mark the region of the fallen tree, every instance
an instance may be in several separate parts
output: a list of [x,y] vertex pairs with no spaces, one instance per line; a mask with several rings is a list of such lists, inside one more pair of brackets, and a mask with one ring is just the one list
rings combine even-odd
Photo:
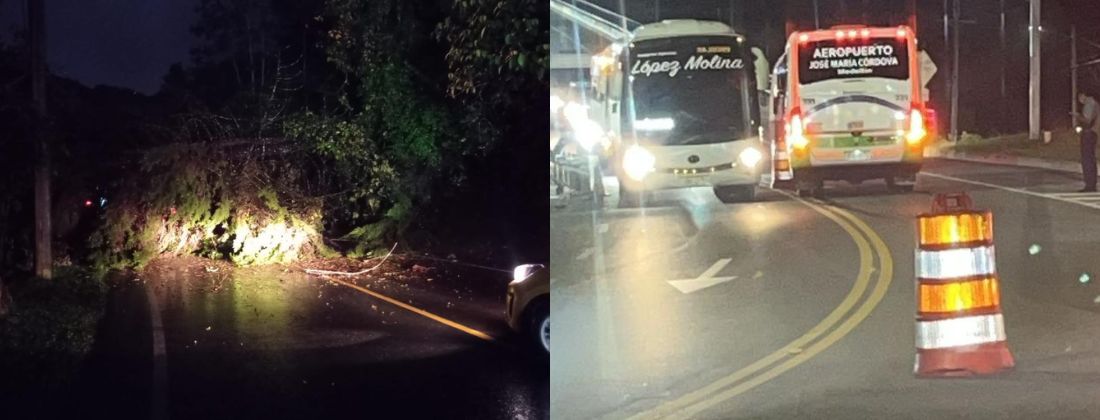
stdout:
[[114,189],[114,193],[104,207],[100,227],[90,238],[90,260],[100,270],[115,268],[141,268],[152,258],[163,255],[196,255],[229,260],[239,265],[285,262],[317,256],[329,251],[321,241],[323,199],[308,197],[301,189],[303,178],[301,168],[287,162],[279,152],[279,159],[268,159],[252,150],[222,147],[216,144],[182,144],[167,148],[160,148],[144,154],[139,163]]

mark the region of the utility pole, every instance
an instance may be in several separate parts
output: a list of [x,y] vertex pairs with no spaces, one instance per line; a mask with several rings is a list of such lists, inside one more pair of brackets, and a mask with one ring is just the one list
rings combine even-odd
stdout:
[[819,11],[818,6],[818,0],[813,0],[814,18],[815,29],[820,29]]
[[659,23],[660,19],[660,0],[655,0],[654,14],[655,16],[654,21]]
[[52,276],[52,244],[50,182],[50,154],[49,139],[47,134],[46,83],[47,76],[44,7],[45,0],[27,0],[29,37],[30,45],[30,63],[32,103],[34,112],[33,136],[36,144],[35,177],[34,191],[35,203],[35,274],[40,278],[49,280]]
[[729,18],[730,26],[733,28],[744,30],[744,28],[739,28],[735,25],[734,10],[734,0],[729,0],[728,4]]
[[[949,29],[949,0],[943,0],[943,19],[942,23],[943,27],[943,34],[945,57],[951,56],[945,52],[950,48]],[[943,77],[944,83],[944,91],[945,99],[949,99],[952,95],[953,85],[952,77]],[[949,127],[945,130],[945,134],[948,134],[948,140],[954,140],[950,135],[953,125],[949,122]]]
[[960,0],[953,0],[953,5],[952,9],[953,44],[951,86],[951,108],[950,137],[951,141],[958,141],[958,107],[959,85],[959,40],[960,36],[959,29]]
[[1039,140],[1041,135],[1040,108],[1041,104],[1040,87],[1040,73],[1041,67],[1040,42],[1041,22],[1040,18],[1041,0],[1030,0],[1029,46],[1030,60],[1029,83],[1029,140]]
[[1006,80],[1005,67],[1007,66],[1006,53],[1006,24],[1005,15],[1004,0],[1000,0],[1000,46],[1001,50],[1000,61],[1000,97],[1003,103],[1006,99]]
[[1071,97],[1072,123],[1072,128],[1077,127],[1077,116],[1078,106],[1077,96],[1078,92],[1077,83],[1077,74],[1078,70],[1077,61],[1076,35],[1075,26],[1071,24],[1070,33],[1070,41],[1071,39],[1070,50],[1071,87],[1072,93]]

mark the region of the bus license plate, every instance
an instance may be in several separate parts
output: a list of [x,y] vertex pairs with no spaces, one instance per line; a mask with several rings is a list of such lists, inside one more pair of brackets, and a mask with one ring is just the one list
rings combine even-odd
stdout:
[[863,150],[857,149],[855,150],[846,151],[845,154],[846,160],[851,161],[862,161],[870,159],[870,153]]
[[678,174],[677,178],[679,179],[682,185],[694,186],[698,186],[705,185],[706,181],[707,173],[697,173],[693,174],[689,173],[685,174],[681,173],[683,174]]
[[680,177],[681,181],[689,185],[701,185],[705,184],[706,178],[704,174],[698,174],[696,175],[689,175]]

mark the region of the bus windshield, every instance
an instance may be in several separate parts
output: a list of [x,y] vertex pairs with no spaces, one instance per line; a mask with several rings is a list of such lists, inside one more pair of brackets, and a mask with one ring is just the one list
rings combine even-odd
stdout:
[[625,68],[629,69],[630,87],[634,104],[633,121],[627,112],[626,123],[633,127],[640,140],[650,144],[683,145],[726,142],[750,136],[755,106],[752,61],[747,59],[735,38],[728,36],[707,36],[703,37],[683,37],[638,41],[632,45]]
[[909,61],[906,38],[884,38],[825,40],[800,44],[798,53],[799,83],[803,85],[828,80],[877,77],[898,80],[909,80]]

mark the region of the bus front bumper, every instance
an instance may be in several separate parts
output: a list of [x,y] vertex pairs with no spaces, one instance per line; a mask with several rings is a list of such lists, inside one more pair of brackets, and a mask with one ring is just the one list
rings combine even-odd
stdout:
[[620,182],[628,189],[634,191],[646,190],[650,191],[681,188],[747,185],[758,185],[760,178],[759,163],[756,168],[749,169],[739,166],[735,163],[733,167],[714,171],[697,171],[693,173],[688,170],[673,172],[673,170],[658,170],[648,174],[640,181],[634,180],[624,176],[620,178]]

